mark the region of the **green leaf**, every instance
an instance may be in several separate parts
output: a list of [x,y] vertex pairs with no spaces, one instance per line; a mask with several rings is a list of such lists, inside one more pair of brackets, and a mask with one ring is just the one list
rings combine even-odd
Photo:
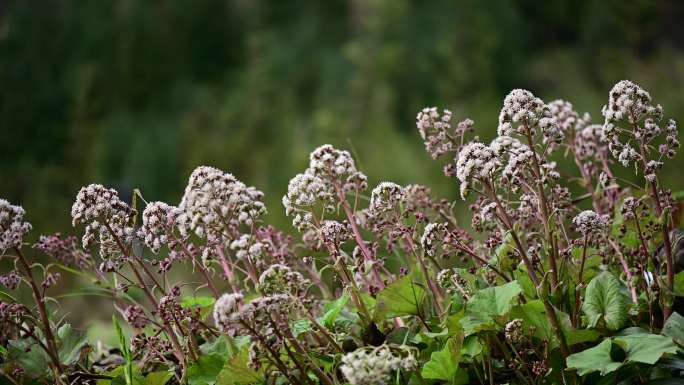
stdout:
[[290,327],[295,337],[312,330],[312,322],[306,319],[299,319],[301,320],[296,320],[291,323]]
[[245,347],[236,355],[225,363],[222,369],[216,378],[216,385],[232,385],[247,384],[257,382],[264,379],[259,373],[248,366],[249,353],[247,348]]
[[591,329],[579,329],[575,330],[564,330],[565,335],[567,344],[570,346],[581,343],[588,342],[592,342],[597,340],[601,335],[598,331]]
[[612,344],[610,339],[606,339],[598,345],[578,353],[573,354],[567,357],[567,367],[577,369],[579,375],[582,376],[597,371],[603,376],[618,369],[622,366],[622,363],[613,361],[610,354]]
[[413,276],[407,275],[390,284],[378,293],[375,309],[375,319],[386,318],[391,318],[399,316],[412,315],[417,315],[426,297],[426,293],[424,289],[413,282]]
[[496,330],[495,318],[507,314],[511,310],[514,300],[523,290],[515,280],[506,284],[495,287],[487,288],[478,292],[468,301],[465,315],[460,321],[467,336],[481,331],[492,330]]
[[81,331],[77,331],[71,328],[70,324],[65,324],[57,330],[57,334],[59,338],[59,343],[58,354],[61,362],[66,365],[69,365],[78,360],[82,348],[87,345],[87,334]]
[[494,256],[489,262],[495,266],[497,266],[503,271],[507,271],[511,269],[511,260],[510,256],[511,252],[515,249],[515,245],[513,237],[511,233],[507,232],[504,237],[502,243],[495,249]]
[[166,371],[160,371],[158,372],[154,372],[147,375],[144,380],[143,385],[164,385],[173,377],[173,373]]
[[661,332],[662,334],[673,338],[676,342],[680,344],[684,344],[684,319],[681,315],[674,311],[670,316],[664,325]]
[[675,274],[674,278],[673,287],[673,293],[675,296],[684,297],[684,272],[680,272],[676,274]]
[[626,324],[628,312],[627,307],[627,301],[621,290],[621,283],[617,278],[608,272],[604,272],[591,280],[586,289],[585,298],[582,308],[583,311],[588,318],[590,327],[595,327],[602,318],[607,328],[611,330],[619,330]]
[[187,297],[183,297],[180,304],[184,308],[199,308],[201,317],[205,319],[209,313],[210,314],[213,308],[213,304],[215,303],[215,298],[206,296],[189,296]]
[[200,357],[198,361],[187,369],[187,376],[189,385],[212,385],[216,383],[217,377],[224,365],[224,358],[218,354],[208,354]]
[[14,303],[19,302],[13,296],[8,293],[4,292],[5,291],[0,291],[0,301],[10,303]]
[[8,342],[8,361],[15,361],[24,371],[29,377],[40,377],[47,373],[49,369],[49,358],[42,348],[38,344],[28,340],[12,340]]
[[634,334],[626,336],[614,337],[613,341],[623,349],[627,353],[626,362],[637,362],[649,364],[654,364],[663,354],[670,353],[675,354],[678,349],[670,337],[653,334]]
[[533,300],[513,308],[511,314],[511,319],[523,319],[523,327],[526,331],[534,327],[534,337],[544,340],[549,341],[555,336],[548,320],[543,302],[540,300]]
[[332,330],[336,319],[340,313],[344,308],[349,301],[351,297],[349,292],[345,290],[342,296],[330,304],[329,308],[323,316],[320,322],[327,328]]
[[426,379],[433,379],[451,381],[454,377],[459,367],[458,367],[461,357],[461,347],[463,339],[462,335],[449,338],[441,350],[433,352],[430,359],[423,367],[421,374]]
[[188,296],[182,298],[180,305],[184,308],[202,307],[200,308],[211,307],[215,302],[215,298],[206,296]]
[[512,281],[503,285],[484,289],[478,292],[468,301],[467,312],[483,315],[491,317],[502,316],[510,312],[515,298],[523,291],[517,281]]
[[133,367],[132,356],[125,336],[120,325],[120,324],[115,316],[112,316],[112,321],[119,340],[119,346],[124,358],[126,362],[124,370],[124,376],[126,385],[133,385]]
[[461,349],[461,354],[470,358],[476,357],[482,352],[483,348],[477,336],[469,336],[464,339],[463,345]]

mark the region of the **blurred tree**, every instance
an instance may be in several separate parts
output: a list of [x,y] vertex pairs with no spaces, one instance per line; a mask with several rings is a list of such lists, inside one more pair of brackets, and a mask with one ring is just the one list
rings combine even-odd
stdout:
[[440,176],[440,168],[423,152],[414,127],[415,112],[426,104],[451,108],[458,119],[473,117],[480,137],[491,139],[503,96],[512,88],[525,87],[546,99],[567,98],[581,111],[588,110],[598,122],[610,85],[624,77],[640,82],[665,108],[668,116],[684,119],[684,56],[682,47],[684,4],[675,0],[661,1],[580,0],[569,2],[442,0],[427,3],[407,0],[263,1],[228,0],[162,1],[13,0],[0,3],[0,196],[24,205],[38,232],[68,228],[68,209],[79,186],[94,181],[116,187],[125,195],[138,186],[148,199],[177,202],[190,171],[200,163],[221,167],[266,192],[272,221],[288,227],[279,202],[290,177],[305,167],[307,153],[317,145],[328,142],[352,149],[373,184],[381,178],[404,183],[430,183],[438,193],[456,197],[455,183]]

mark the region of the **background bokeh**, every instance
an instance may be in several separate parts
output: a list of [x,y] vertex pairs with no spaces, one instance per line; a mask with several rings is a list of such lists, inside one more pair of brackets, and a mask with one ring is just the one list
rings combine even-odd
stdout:
[[[92,181],[115,187],[125,196],[138,187],[147,199],[178,203],[189,172],[201,163],[222,168],[266,193],[272,223],[288,228],[280,202],[290,178],[306,166],[308,153],[323,142],[352,150],[372,185],[380,180],[429,184],[441,195],[457,197],[456,183],[441,176],[441,167],[424,152],[415,128],[415,113],[426,104],[453,109],[457,121],[469,116],[476,121],[477,135],[489,140],[494,134],[501,101],[511,88],[526,87],[545,100],[567,98],[581,111],[589,111],[597,121],[611,85],[625,77],[641,83],[665,109],[666,115],[684,121],[684,2],[676,1],[577,0],[573,1],[476,1],[334,0],[316,1],[200,0],[115,1],[19,0],[0,2],[0,196],[25,207],[37,233],[53,231],[71,232],[69,208],[79,187]],[[665,168],[667,182],[682,187],[682,154]]]

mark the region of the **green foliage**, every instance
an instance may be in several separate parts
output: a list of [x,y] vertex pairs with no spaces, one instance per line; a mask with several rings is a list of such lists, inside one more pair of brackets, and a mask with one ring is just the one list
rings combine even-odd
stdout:
[[617,330],[623,327],[627,320],[627,301],[622,291],[620,281],[611,274],[606,272],[601,274],[590,281],[587,287],[584,301],[582,309],[587,317],[588,321],[590,327],[596,327],[601,320],[605,321],[605,326],[611,330]]
[[238,385],[250,383],[260,380],[262,377],[259,373],[252,369],[247,365],[249,352],[247,348],[245,347],[237,354],[225,362],[225,364],[216,378],[216,385]]
[[616,370],[622,366],[622,363],[613,361],[611,357],[611,348],[612,344],[610,339],[606,339],[596,346],[585,350],[581,352],[570,355],[567,359],[567,367],[577,369],[578,374],[582,376],[595,371],[599,371],[601,375],[605,375]]
[[[456,380],[456,376],[459,371],[459,363],[461,359],[461,350],[463,339],[462,333],[460,336],[455,336],[448,339],[441,350],[432,353],[429,361],[423,367],[421,374],[423,378],[429,379],[446,380],[451,384],[462,383]],[[467,374],[465,378],[467,382]]]
[[59,328],[57,333],[59,338],[59,349],[58,351],[60,360],[63,364],[68,365],[73,364],[79,357],[82,348],[88,344],[87,335],[85,332],[73,330],[70,324],[65,324]]
[[414,276],[408,275],[390,284],[378,293],[376,302],[374,319],[379,319],[410,315],[415,315],[420,314],[423,304],[427,296],[426,290],[414,282]]
[[674,341],[681,345],[684,344],[684,318],[678,312],[674,312],[668,319],[665,323],[662,330],[662,334],[666,336],[672,337]]
[[216,385],[217,377],[223,368],[225,360],[220,354],[208,354],[200,357],[198,361],[187,369],[188,385]]
[[[677,348],[670,337],[646,333],[642,333],[605,339],[598,345],[567,357],[567,368],[576,369],[581,376],[591,373],[595,371],[599,371],[601,375],[605,375],[616,370],[629,363],[641,363],[653,365],[656,362],[665,354],[672,354],[677,353]],[[620,346],[626,355],[624,361],[616,361],[611,353],[612,346]]]
[[128,343],[121,327],[115,315],[112,318],[113,325],[118,337],[119,341],[119,347],[121,351],[126,362],[123,368],[123,373],[125,380],[126,385],[133,385],[133,360],[131,352]]
[[516,280],[503,285],[484,289],[479,291],[468,301],[465,315],[460,321],[467,335],[485,330],[492,330],[495,326],[495,318],[506,315],[511,309],[517,296],[522,292],[522,289]]
[[329,304],[325,313],[319,320],[321,324],[329,329],[333,329],[336,320],[341,311],[342,311],[349,301],[351,297],[348,291],[345,290],[340,298]]

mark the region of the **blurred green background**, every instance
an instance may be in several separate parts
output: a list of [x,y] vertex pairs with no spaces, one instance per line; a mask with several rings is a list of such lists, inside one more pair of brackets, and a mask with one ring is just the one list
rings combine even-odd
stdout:
[[[71,230],[69,209],[79,187],[92,181],[112,186],[128,197],[132,188],[140,188],[147,199],[178,203],[190,171],[201,163],[221,168],[266,192],[272,224],[290,227],[279,202],[291,177],[305,168],[309,151],[325,142],[353,150],[372,185],[381,180],[430,184],[438,194],[457,197],[457,183],[441,176],[441,165],[430,160],[415,129],[415,112],[428,104],[452,109],[457,120],[469,117],[476,121],[477,134],[486,139],[493,138],[502,98],[513,88],[526,87],[547,101],[564,97],[600,121],[600,111],[614,82],[627,77],[643,85],[664,108],[667,116],[684,120],[684,2],[676,1],[579,0],[575,1],[416,1],[392,0],[296,1],[202,0],[114,1],[20,0],[0,2],[0,196],[25,207],[37,233]],[[681,155],[665,169],[671,187],[682,187]]]

